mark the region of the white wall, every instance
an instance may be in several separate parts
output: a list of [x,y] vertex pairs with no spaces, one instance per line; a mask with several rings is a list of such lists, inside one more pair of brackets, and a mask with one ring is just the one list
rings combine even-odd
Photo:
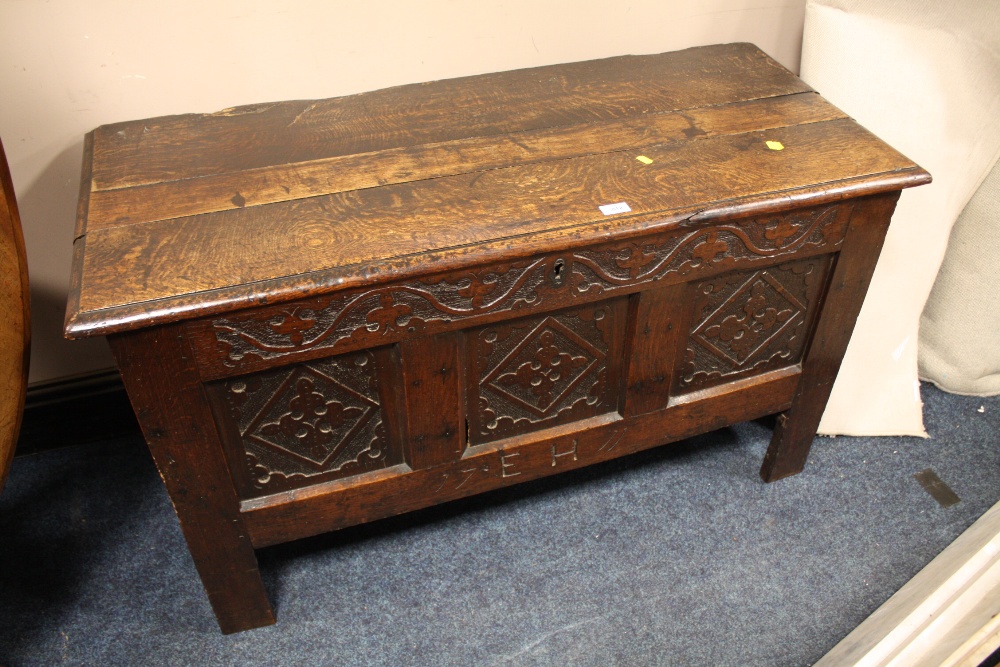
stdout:
[[32,282],[33,334],[31,381],[37,382],[114,365],[102,339],[72,342],[61,339],[84,133],[101,124],[185,112],[206,112],[254,102],[331,97],[406,83],[616,55],[656,53],[698,45],[742,41],[753,42],[790,69],[798,70],[805,0],[367,0],[176,0],[158,3],[115,0],[0,0],[0,128],[20,205]]

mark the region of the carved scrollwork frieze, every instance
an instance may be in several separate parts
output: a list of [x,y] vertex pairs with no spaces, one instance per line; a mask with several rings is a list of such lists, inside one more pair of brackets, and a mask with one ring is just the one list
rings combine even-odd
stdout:
[[269,360],[304,351],[333,348],[348,340],[357,342],[359,347],[378,345],[413,334],[423,333],[429,323],[444,324],[480,315],[530,307],[540,301],[539,288],[546,280],[549,262],[544,258],[498,265],[406,283],[383,286],[290,305],[270,312],[267,318],[253,315],[214,319],[212,325],[216,339],[227,348],[225,365],[235,367],[248,356]]
[[194,337],[206,340],[207,355],[203,365],[209,377],[224,377],[236,371],[267,368],[290,354],[303,359],[384,345],[414,336],[454,329],[507,312],[527,313],[604,299],[606,294],[664,279],[688,280],[746,266],[777,263],[793,256],[835,251],[841,243],[851,211],[850,203],[725,222],[707,227],[669,231],[632,240],[607,243],[560,254],[546,254],[529,259],[356,290],[219,317],[195,325]]
[[621,242],[600,248],[576,251],[573,257],[573,290],[579,294],[593,295],[663,279],[673,274],[682,277],[708,269],[720,271],[760,262],[770,261],[816,249],[836,250],[843,238],[850,207],[840,205],[795,212],[740,220],[678,234]]

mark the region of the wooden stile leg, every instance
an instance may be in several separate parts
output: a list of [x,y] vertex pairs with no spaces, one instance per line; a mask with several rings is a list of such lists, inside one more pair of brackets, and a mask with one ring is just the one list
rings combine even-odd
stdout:
[[239,502],[215,427],[208,401],[200,382],[190,347],[184,339],[179,324],[109,338],[127,390],[150,450],[169,494],[191,553],[223,633],[227,634],[272,624],[275,620],[258,568],[256,557],[241,516]]
[[874,271],[891,217],[900,193],[896,192],[858,200],[828,288],[812,342],[803,359],[801,377],[790,408],[779,416],[760,474],[764,481],[770,482],[796,474],[803,469],[814,437],[828,400]]

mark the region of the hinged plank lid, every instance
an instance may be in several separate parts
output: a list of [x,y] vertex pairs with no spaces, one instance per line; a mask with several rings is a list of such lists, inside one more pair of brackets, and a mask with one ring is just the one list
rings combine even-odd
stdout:
[[327,100],[283,102],[101,126],[88,135],[74,256],[74,282],[65,330],[70,337],[116,332],[376,282],[583,244],[612,236],[897,189],[927,182],[930,175],[855,123],[753,45],[732,43],[652,56],[627,56],[411,85]]

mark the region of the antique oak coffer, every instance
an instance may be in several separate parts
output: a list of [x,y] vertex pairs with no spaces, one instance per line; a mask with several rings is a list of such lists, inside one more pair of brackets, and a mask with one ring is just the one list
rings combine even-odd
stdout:
[[927,173],[873,136],[752,45],[732,44],[651,56],[629,56],[406,86],[327,100],[281,102],[102,126],[87,136],[66,336],[108,335],[129,395],[224,633],[274,622],[253,549],[388,516],[605,460],[745,420],[780,413],[761,475],[769,481],[801,471],[869,282],[900,189],[929,182]]

